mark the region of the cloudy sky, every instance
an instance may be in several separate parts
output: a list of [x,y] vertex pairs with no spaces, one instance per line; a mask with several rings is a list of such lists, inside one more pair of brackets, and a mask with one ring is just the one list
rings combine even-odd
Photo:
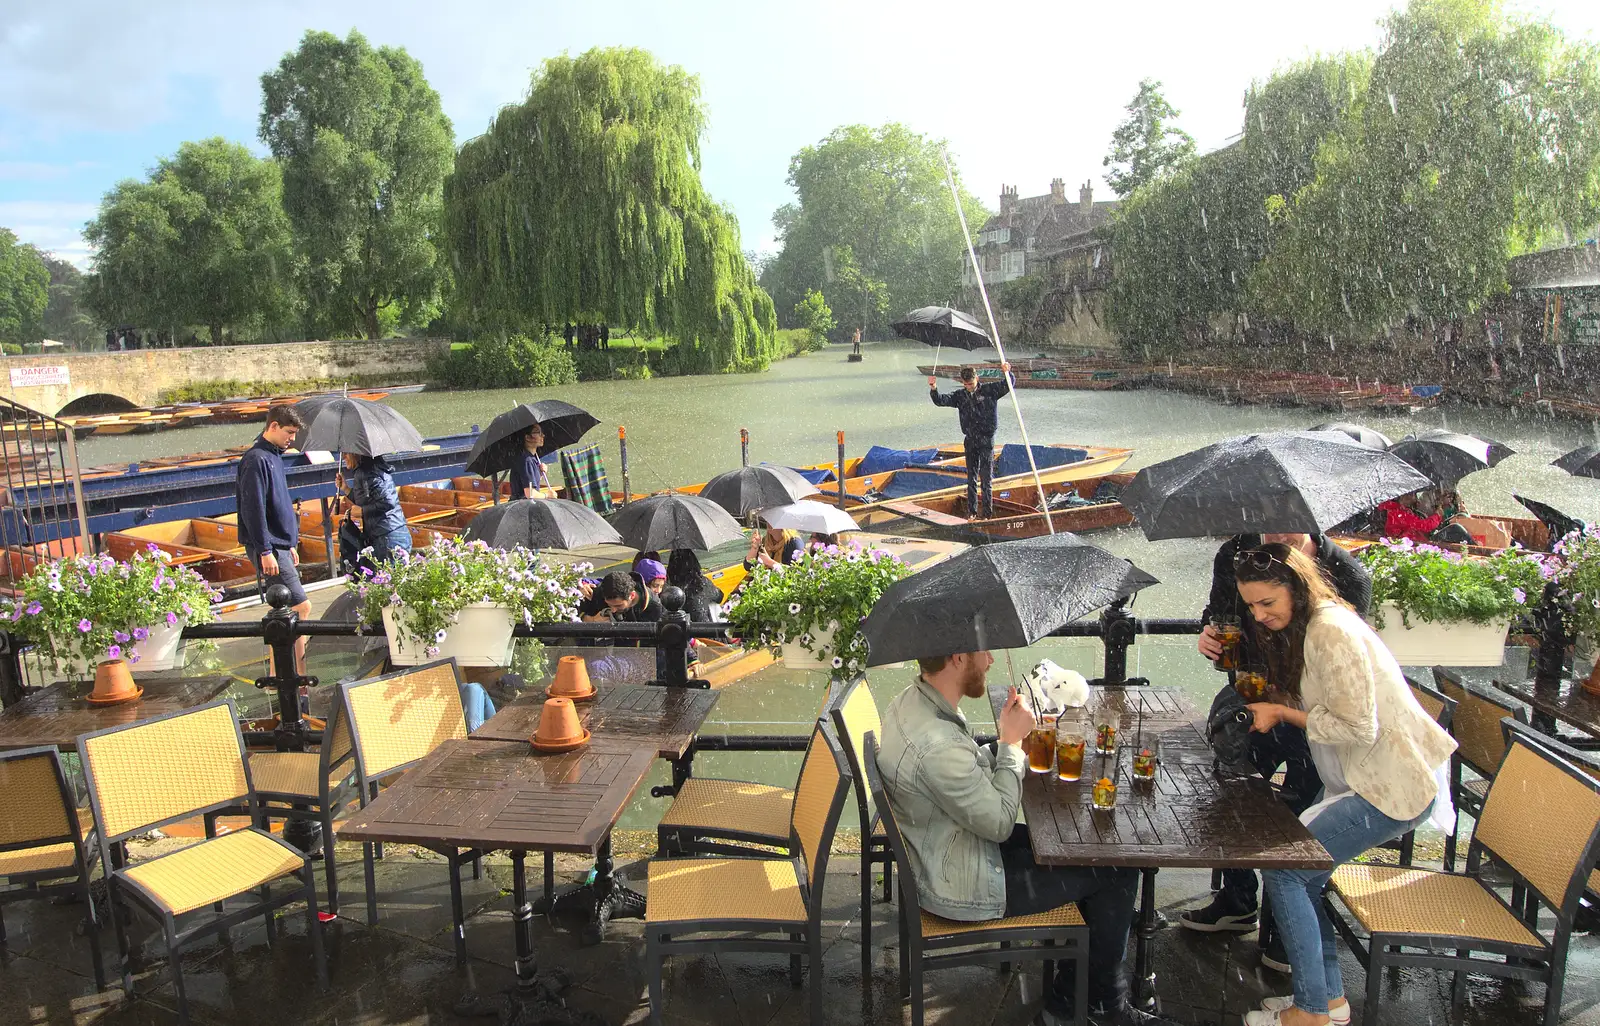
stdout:
[[[0,0],[0,222],[26,240],[86,265],[89,255],[79,231],[114,182],[141,175],[185,140],[218,135],[245,142],[258,151],[259,78],[312,27],[342,34],[355,27],[376,44],[401,45],[420,59],[462,141],[483,131],[497,108],[524,97],[531,70],[548,56],[606,45],[640,46],[699,75],[712,120],[703,160],[706,186],[738,214],[747,248],[772,248],[771,213],[792,196],[784,181],[790,155],[841,124],[898,121],[947,140],[966,182],[993,207],[1002,183],[1017,184],[1023,195],[1043,193],[1058,175],[1074,188],[1099,176],[1109,136],[1141,77],[1159,78],[1203,150],[1238,132],[1243,92],[1250,82],[1310,53],[1376,46],[1388,0],[1082,3],[837,0],[745,2],[662,0],[371,2],[344,0],[146,0],[140,2]],[[1600,40],[1600,2],[1548,0],[1516,9],[1549,17],[1572,34]]]

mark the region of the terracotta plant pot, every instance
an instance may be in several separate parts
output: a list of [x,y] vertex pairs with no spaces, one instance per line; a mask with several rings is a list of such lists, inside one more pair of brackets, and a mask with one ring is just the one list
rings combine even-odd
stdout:
[[578,711],[571,699],[560,697],[551,697],[544,702],[539,724],[532,741],[535,746],[550,748],[579,744],[588,739],[588,732],[582,725]]
[[107,704],[131,700],[138,697],[143,691],[134,684],[129,664],[123,659],[101,661],[96,669],[94,690],[90,696],[92,702]]
[[1581,686],[1584,691],[1599,698],[1600,696],[1600,659],[1598,659],[1589,676],[1583,681]]
[[581,656],[563,656],[559,660],[554,680],[548,691],[548,695],[567,698],[576,701],[592,698],[597,692],[589,677],[586,662]]

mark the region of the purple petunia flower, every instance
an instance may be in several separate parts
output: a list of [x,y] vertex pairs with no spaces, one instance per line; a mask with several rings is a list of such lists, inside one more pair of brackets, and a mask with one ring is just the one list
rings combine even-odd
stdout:
[[107,653],[109,659],[118,659],[122,658],[122,648],[118,644],[113,644],[108,648]]
[[171,611],[166,614],[166,622],[169,627],[176,626],[178,619],[177,615]]
[[121,631],[114,631],[113,636],[115,641],[119,644],[125,643],[130,640],[130,635]]
[[136,663],[140,660],[141,656],[140,652],[136,649],[132,649],[127,654],[127,658],[130,663]]
[[135,627],[132,632],[133,641],[141,642],[147,639],[149,635],[148,629],[141,627]]
[[38,615],[42,610],[42,605],[37,602],[31,602],[26,608],[27,615]]
[[1512,596],[1515,602],[1519,604],[1525,604],[1527,596],[1524,590],[1519,587],[1512,588]]
[[92,622],[86,618],[79,620],[78,625],[79,632],[88,633],[94,628]]

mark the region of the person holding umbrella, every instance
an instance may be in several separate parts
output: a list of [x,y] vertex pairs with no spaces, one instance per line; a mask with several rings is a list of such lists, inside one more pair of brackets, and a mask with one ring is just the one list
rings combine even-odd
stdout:
[[[1303,553],[1280,543],[1242,551],[1235,567],[1239,595],[1254,621],[1274,639],[1265,649],[1272,696],[1248,705],[1256,732],[1272,731],[1281,725],[1304,731],[1323,784],[1322,796],[1299,817],[1339,866],[1431,819],[1443,829],[1454,819],[1449,787],[1449,764],[1457,742],[1418,704],[1395,659],[1370,626],[1340,600],[1314,562]],[[1245,1014],[1245,1026],[1309,1026],[1350,1020],[1339,963],[1340,947],[1321,899],[1332,869],[1264,871],[1264,881],[1293,972],[1294,996],[1266,998],[1262,1009]]]
[[523,450],[519,458],[512,462],[510,470],[510,490],[512,499],[528,498],[553,497],[555,492],[550,487],[547,473],[539,452],[545,441],[542,425],[535,423],[526,429],[522,437]]
[[[1001,362],[1003,375],[1000,381],[979,385],[975,369],[971,365],[963,367],[961,374],[962,387],[947,394],[938,392],[936,377],[928,376],[931,399],[935,406],[957,409],[964,442],[967,473],[967,507],[969,520],[993,517],[992,481],[994,436],[997,426],[997,402],[1010,392],[1010,363]],[[981,510],[978,504],[981,485]]]
[[344,470],[335,475],[335,485],[348,501],[361,509],[361,532],[362,548],[371,550],[375,561],[384,561],[397,551],[410,552],[412,540],[392,476],[392,468],[382,456],[367,456],[348,451],[343,454]]
[[769,525],[764,531],[751,536],[749,550],[743,564],[746,570],[752,570],[758,565],[768,568],[781,565],[789,565],[799,559],[805,548],[796,531]]

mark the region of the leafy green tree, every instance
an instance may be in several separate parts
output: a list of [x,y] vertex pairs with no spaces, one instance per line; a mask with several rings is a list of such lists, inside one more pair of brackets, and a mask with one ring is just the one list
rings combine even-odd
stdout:
[[262,76],[263,100],[259,134],[283,168],[283,200],[303,266],[304,292],[313,326],[322,331],[362,330],[368,338],[379,338],[386,312],[404,323],[425,323],[434,316],[445,266],[437,246],[443,186],[454,156],[452,127],[418,62],[402,48],[373,46],[354,30],[343,40],[327,32],[307,32],[297,50],[284,56],[277,69]]
[[41,337],[65,342],[80,347],[97,337],[101,330],[100,325],[83,304],[84,275],[78,267],[49,253],[39,253],[40,257],[50,275],[48,303],[42,318]]
[[[788,180],[798,199],[773,215],[782,250],[771,262],[762,278],[781,310],[792,310],[810,290],[822,291],[840,323],[864,325],[868,333],[886,333],[890,313],[953,300],[959,294],[965,253],[960,226],[946,178],[942,141],[930,139],[892,122],[875,129],[862,125],[841,126],[816,145],[803,148],[791,159]],[[974,230],[988,217],[980,202],[962,190],[963,211]]]
[[1171,123],[1180,113],[1163,97],[1160,81],[1143,79],[1135,96],[1125,108],[1127,116],[1113,133],[1111,150],[1102,162],[1108,169],[1105,179],[1119,197],[1125,197],[1170,172],[1193,154],[1195,145],[1191,137]]
[[502,109],[486,134],[463,145],[445,192],[445,223],[458,296],[473,323],[505,330],[538,324],[593,323],[678,339],[678,360],[703,371],[764,368],[775,354],[776,313],[741,251],[734,216],[706,195],[700,179],[700,145],[707,121],[698,79],[677,66],[662,66],[644,49],[596,48],[576,57],[549,58],[535,74],[526,101]]
[[218,138],[182,144],[174,157],[162,160],[146,181],[121,181],[102,201],[99,215],[86,226],[84,236],[95,250],[94,268],[84,282],[86,303],[106,322],[153,326],[196,324],[209,326],[213,345],[222,342],[224,327],[252,320],[281,318],[292,306],[293,261],[288,223],[282,208],[282,185],[276,163],[253,156],[244,146]]
[[828,334],[836,328],[834,318],[823,294],[814,290],[808,290],[803,300],[794,307],[794,318],[796,326],[810,333],[813,348],[819,348],[826,342]]
[[48,301],[49,272],[33,247],[19,244],[11,231],[0,227],[0,340],[16,342],[37,341],[42,317]]
[[1546,21],[1508,21],[1492,0],[1418,0],[1391,16],[1363,101],[1343,131],[1319,149],[1314,182],[1275,203],[1271,251],[1251,280],[1252,291],[1262,308],[1308,333],[1362,337],[1413,319],[1435,322],[1473,315],[1491,296],[1506,290],[1505,262],[1556,229],[1579,230],[1600,218],[1600,91],[1600,52],[1593,44],[1571,42]]

